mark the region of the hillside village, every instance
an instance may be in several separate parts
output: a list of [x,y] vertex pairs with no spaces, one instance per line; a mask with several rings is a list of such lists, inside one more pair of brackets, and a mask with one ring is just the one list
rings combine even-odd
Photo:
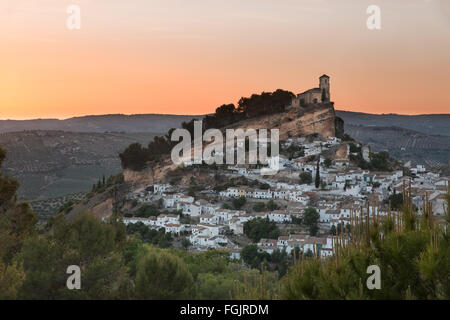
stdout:
[[[345,230],[368,219],[376,219],[381,216],[398,214],[402,195],[409,193],[420,214],[425,201],[430,201],[437,222],[445,213],[445,195],[448,191],[449,179],[429,171],[422,165],[400,164],[385,154],[372,153],[369,147],[355,141],[350,137],[342,134],[336,135],[309,134],[305,136],[287,138],[281,142],[278,174],[271,176],[263,176],[261,167],[248,165],[208,166],[185,162],[182,168],[177,169],[183,177],[170,181],[168,175],[157,182],[132,189],[126,194],[123,220],[126,225],[142,224],[151,229],[162,230],[176,238],[183,238],[191,251],[205,251],[212,248],[228,250],[232,258],[239,259],[244,246],[252,242],[245,233],[247,222],[258,219],[276,224],[280,232],[277,238],[260,238],[256,243],[260,252],[271,254],[277,249],[290,255],[295,250],[323,257],[332,255],[337,242],[351,241]],[[309,108],[322,105],[319,101],[329,104],[329,78],[323,75],[320,79],[320,87],[298,95],[293,100],[292,108]],[[146,217],[141,215],[137,209],[148,205],[158,206],[164,213]],[[317,217],[314,228],[304,226],[305,212],[315,213]],[[209,182],[219,179],[223,184]]]
[[[415,166],[410,169],[412,176],[404,176],[402,169],[387,172],[364,170],[352,165],[350,161],[343,159],[333,160],[330,166],[325,165],[325,159],[317,152],[309,151],[307,156],[291,159],[280,156],[282,167],[279,175],[297,176],[302,173],[310,173],[314,182],[318,165],[308,160],[313,155],[320,158],[319,169],[322,186],[317,189],[313,183],[306,184],[282,182],[271,178],[262,178],[258,169],[249,169],[230,166],[223,171],[230,177],[243,176],[248,179],[262,182],[269,187],[262,189],[245,186],[233,186],[219,192],[206,189],[198,192],[202,197],[188,195],[187,189],[181,186],[168,184],[153,184],[127,194],[127,199],[142,204],[153,203],[162,200],[163,208],[174,213],[145,218],[135,217],[124,217],[124,224],[131,224],[140,222],[153,229],[164,228],[166,232],[176,235],[187,234],[193,250],[206,250],[210,248],[222,248],[230,251],[233,257],[238,258],[241,247],[232,241],[230,235],[243,236],[245,222],[258,218],[266,219],[277,224],[286,225],[292,224],[295,219],[301,219],[305,210],[310,206],[319,213],[319,231],[316,237],[306,233],[281,235],[276,239],[262,239],[257,243],[260,250],[270,253],[275,249],[284,250],[289,254],[296,246],[303,252],[318,250],[322,256],[332,255],[335,236],[329,234],[331,229],[349,225],[352,217],[365,217],[368,211],[370,218],[391,214],[387,201],[391,195],[402,193],[404,186],[410,187],[414,203],[420,211],[426,196],[432,204],[433,211],[437,216],[444,215],[444,205],[449,179],[427,171],[423,166]],[[282,209],[253,212],[224,208],[224,202],[243,197],[248,201],[267,203],[271,201],[277,203]],[[317,149],[318,141],[304,145],[305,150]],[[180,214],[190,217],[188,224],[181,221]],[[340,144],[340,139],[334,139],[326,144]],[[205,194],[210,200],[205,201]]]
[[[105,175],[103,166],[91,167],[93,174],[82,175],[78,166],[72,175],[87,185],[82,192],[64,192],[62,184],[53,186],[64,195],[58,197],[37,199],[29,204],[20,201],[17,192],[19,183],[1,172],[0,179],[2,191],[0,231],[2,248],[0,274],[6,275],[6,290],[0,290],[13,298],[80,299],[259,299],[371,299],[448,298],[448,233],[450,193],[449,178],[411,160],[404,162],[349,135],[330,100],[330,78],[324,74],[319,80],[319,87],[297,94],[281,89],[241,98],[237,104],[221,105],[214,113],[184,122],[163,135],[137,134],[129,137],[114,133],[89,135],[60,132],[26,132],[11,135],[17,138],[12,142],[31,141],[33,148],[24,145],[18,148],[32,156],[36,149],[42,157],[68,164],[67,158],[77,163],[94,155],[99,159],[115,159],[120,165],[119,170]],[[61,276],[65,274],[68,266],[82,266],[83,290],[68,292]],[[376,265],[383,272],[382,290],[375,292],[360,285],[368,279],[368,270]],[[29,163],[24,153],[16,151],[11,152],[23,170],[41,170]],[[119,146],[106,145],[112,139],[113,143],[121,141],[127,146],[114,155]],[[0,147],[0,168],[8,153]],[[90,156],[79,151],[89,145]],[[45,185],[37,183],[24,183],[43,189]],[[60,175],[71,186],[74,182],[66,176]],[[213,139],[204,138],[214,131]],[[144,142],[135,142],[139,135]]]

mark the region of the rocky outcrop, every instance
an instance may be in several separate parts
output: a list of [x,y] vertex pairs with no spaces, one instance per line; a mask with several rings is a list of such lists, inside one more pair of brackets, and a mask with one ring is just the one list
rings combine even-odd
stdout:
[[343,119],[339,117],[335,117],[335,136],[342,139],[344,135],[344,121]]
[[309,104],[299,108],[291,108],[284,112],[276,114],[263,116],[241,121],[226,128],[257,129],[273,129],[278,128],[280,131],[280,139],[284,140],[291,137],[305,137],[312,134],[320,134],[323,138],[343,135],[343,121],[335,116],[333,103],[326,103],[324,104]]
[[[223,132],[227,129],[241,129],[245,130],[250,129],[279,129],[280,136],[280,140],[285,140],[291,137],[305,137],[315,135],[325,138],[343,135],[343,121],[335,116],[333,103],[328,103],[322,104],[310,104],[297,108],[290,108],[284,112],[252,118],[235,123],[222,129]],[[167,172],[176,168],[176,165],[172,163],[169,156],[162,162],[155,166],[149,165],[149,167],[139,172],[128,170],[124,170],[124,181],[130,183],[135,188],[141,187],[161,181]]]
[[[313,136],[325,138],[332,137],[343,134],[343,120],[336,118],[333,103],[327,103],[325,104],[311,104],[296,108],[290,108],[284,112],[275,114],[262,116],[241,121],[222,129],[223,132],[227,129],[279,129],[280,137],[281,142],[291,137],[304,137]],[[137,190],[151,184],[167,182],[166,176],[168,172],[177,168],[177,165],[173,163],[168,155],[162,161],[157,164],[148,164],[147,168],[138,172],[127,169],[123,171],[125,185],[131,190]],[[90,207],[92,212],[99,217],[107,217],[112,214],[114,202],[109,193],[104,193],[102,201],[95,201],[91,200],[90,203],[82,208],[74,208],[74,213]],[[338,151],[338,158],[344,158],[348,157],[347,146]]]
[[164,177],[168,171],[173,170],[178,166],[172,162],[169,156],[163,162],[157,165],[152,165],[145,169],[141,171],[134,171],[127,169],[123,170],[124,177],[124,181],[130,184],[134,189],[143,187],[152,184],[161,182]]

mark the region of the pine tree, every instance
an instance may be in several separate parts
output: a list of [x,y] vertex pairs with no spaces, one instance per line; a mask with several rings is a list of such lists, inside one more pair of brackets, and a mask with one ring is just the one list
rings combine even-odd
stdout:
[[[405,194],[402,210],[389,212],[387,216],[370,217],[366,212],[355,212],[351,219],[351,223],[341,230],[334,239],[334,256],[323,260],[316,256],[299,261],[287,274],[284,278],[281,299],[406,299],[439,299],[448,300],[450,296],[450,289],[448,277],[450,249],[450,239],[448,235],[448,221],[435,222],[431,209],[431,203],[424,201],[423,215],[419,216],[412,202],[410,187],[408,192],[402,192]],[[366,268],[371,265],[378,265],[381,271],[382,287],[378,290],[370,290],[365,284],[368,277]],[[352,239],[347,243],[343,240],[348,236]],[[449,192],[447,205],[450,204],[450,194]]]

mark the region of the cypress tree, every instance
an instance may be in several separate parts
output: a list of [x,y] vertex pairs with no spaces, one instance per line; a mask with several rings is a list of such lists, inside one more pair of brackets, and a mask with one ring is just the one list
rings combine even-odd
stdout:
[[319,161],[321,160],[318,160],[317,165],[316,172],[315,183],[315,187],[318,188],[319,188],[320,184],[320,176]]

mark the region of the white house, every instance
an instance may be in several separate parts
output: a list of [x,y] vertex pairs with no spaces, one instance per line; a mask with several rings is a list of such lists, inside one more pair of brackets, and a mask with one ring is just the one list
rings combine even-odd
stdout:
[[125,218],[123,219],[123,223],[126,225],[131,224],[135,224],[139,222],[141,222],[145,225],[149,226],[153,226],[156,225],[156,217],[152,216],[153,217],[145,218],[133,217]]
[[246,213],[245,211],[239,210],[221,209],[217,209],[214,215],[218,218],[217,223],[226,224],[234,217],[242,215]]
[[200,223],[208,224],[213,225],[217,224],[218,222],[218,217],[214,215],[209,214],[205,214],[200,216]]
[[270,221],[278,223],[287,223],[292,221],[291,216],[287,211],[283,210],[275,210],[268,213],[267,216],[268,217]]
[[243,226],[244,222],[239,219],[240,218],[234,217],[236,218],[232,218],[229,222],[229,229],[234,232],[233,233],[237,235],[242,234],[244,233]]
[[157,217],[157,224],[162,226],[168,224],[179,224],[180,220],[178,215],[170,214],[162,214]]
[[184,230],[184,226],[180,224],[174,224],[168,223],[170,224],[166,224],[164,228],[166,233],[170,233],[178,235]]
[[181,208],[183,213],[183,214],[195,217],[198,216],[200,216],[202,213],[202,208],[200,205],[193,203],[183,202],[179,202],[177,205],[177,207]]
[[303,192],[299,191],[291,191],[289,195],[289,200],[292,201],[301,203],[303,205],[307,205],[309,202],[309,196],[303,194]]
[[169,184],[156,184],[152,187],[154,188],[154,193],[157,194],[163,195],[166,192],[172,189],[171,185]]
[[258,199],[272,199],[272,191],[269,189],[265,190],[257,189],[253,191],[253,198]]

